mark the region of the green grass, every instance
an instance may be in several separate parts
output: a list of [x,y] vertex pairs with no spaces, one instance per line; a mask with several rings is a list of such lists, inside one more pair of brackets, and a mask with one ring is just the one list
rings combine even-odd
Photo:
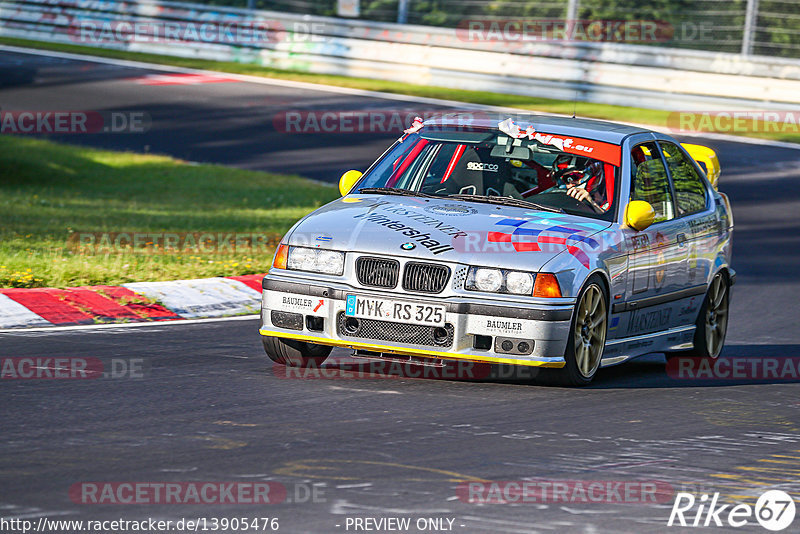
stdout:
[[[339,196],[336,189],[297,177],[247,171],[212,165],[196,165],[161,156],[104,151],[19,137],[0,135],[0,287],[63,287],[92,284],[104,284],[260,273],[267,271],[276,242],[301,216]],[[146,250],[114,252],[104,249],[99,252],[68,245],[69,235],[84,232],[198,232],[253,233],[265,236],[273,245],[216,253]]]
[[[667,128],[671,112],[633,107],[570,101],[430,86],[369,79],[282,70],[254,64],[223,62],[97,48],[71,44],[51,43],[4,37],[0,37],[0,44],[86,54],[98,56],[217,71],[353,88],[358,89],[458,101],[462,102],[516,108],[533,111],[566,114],[572,114],[574,109],[578,116],[624,122],[631,122]],[[787,128],[780,124],[769,123],[760,127],[758,131],[724,132],[729,134],[773,140],[800,143],[800,132],[795,124]],[[706,131],[714,131],[713,128],[702,128]]]

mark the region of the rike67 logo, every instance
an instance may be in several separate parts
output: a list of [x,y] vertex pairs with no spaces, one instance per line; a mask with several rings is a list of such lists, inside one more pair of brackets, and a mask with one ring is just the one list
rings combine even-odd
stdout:
[[709,498],[708,494],[702,494],[698,500],[692,493],[677,492],[667,526],[697,527],[722,526],[737,528],[753,523],[753,518],[764,528],[771,531],[781,531],[788,528],[793,523],[796,512],[796,508],[793,498],[785,492],[780,490],[769,490],[759,497],[754,507],[743,503],[718,505],[719,493],[715,493]]

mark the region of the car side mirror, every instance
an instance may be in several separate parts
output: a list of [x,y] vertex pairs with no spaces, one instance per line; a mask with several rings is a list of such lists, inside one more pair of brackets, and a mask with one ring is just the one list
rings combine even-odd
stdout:
[[634,200],[629,203],[626,209],[625,216],[625,223],[630,227],[637,231],[641,231],[646,229],[654,222],[655,214],[653,207],[648,202],[639,200]]
[[339,191],[342,196],[346,196],[350,191],[363,174],[361,171],[353,170],[349,170],[342,175],[339,181]]

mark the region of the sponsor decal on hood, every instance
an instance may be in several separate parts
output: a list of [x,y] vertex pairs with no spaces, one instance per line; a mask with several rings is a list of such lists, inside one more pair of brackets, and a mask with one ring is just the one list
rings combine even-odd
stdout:
[[566,254],[574,260],[577,268],[588,268],[591,257],[606,248],[614,249],[612,235],[606,235],[611,223],[578,216],[513,208],[500,210],[496,206],[458,202],[448,199],[399,198],[382,196],[364,195],[359,203],[334,202],[318,210],[302,221],[292,232],[289,243],[295,246],[320,246],[317,236],[332,236],[332,240],[321,245],[334,250],[347,250],[373,254],[399,255],[420,258],[431,255],[476,265],[487,265],[501,261],[506,268],[535,271],[557,255]]

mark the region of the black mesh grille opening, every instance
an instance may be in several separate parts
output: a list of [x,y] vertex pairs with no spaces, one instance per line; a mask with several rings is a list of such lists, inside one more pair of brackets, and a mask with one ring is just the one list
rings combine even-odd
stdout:
[[303,315],[296,313],[271,310],[271,320],[272,324],[278,327],[295,330],[303,330]]
[[450,269],[445,266],[433,264],[410,262],[406,264],[403,279],[403,286],[404,290],[428,293],[440,293],[446,286],[450,273]]
[[405,344],[438,347],[453,347],[454,329],[453,325],[448,323],[441,327],[435,327],[366,319],[359,319],[355,322],[351,317],[351,323],[358,323],[358,329],[347,329],[345,325],[347,318],[343,312],[338,314],[337,327],[339,336],[345,337],[396,342]]
[[388,288],[396,288],[399,276],[399,262],[395,260],[365,257],[357,258],[356,265],[356,270],[359,283],[365,286]]

